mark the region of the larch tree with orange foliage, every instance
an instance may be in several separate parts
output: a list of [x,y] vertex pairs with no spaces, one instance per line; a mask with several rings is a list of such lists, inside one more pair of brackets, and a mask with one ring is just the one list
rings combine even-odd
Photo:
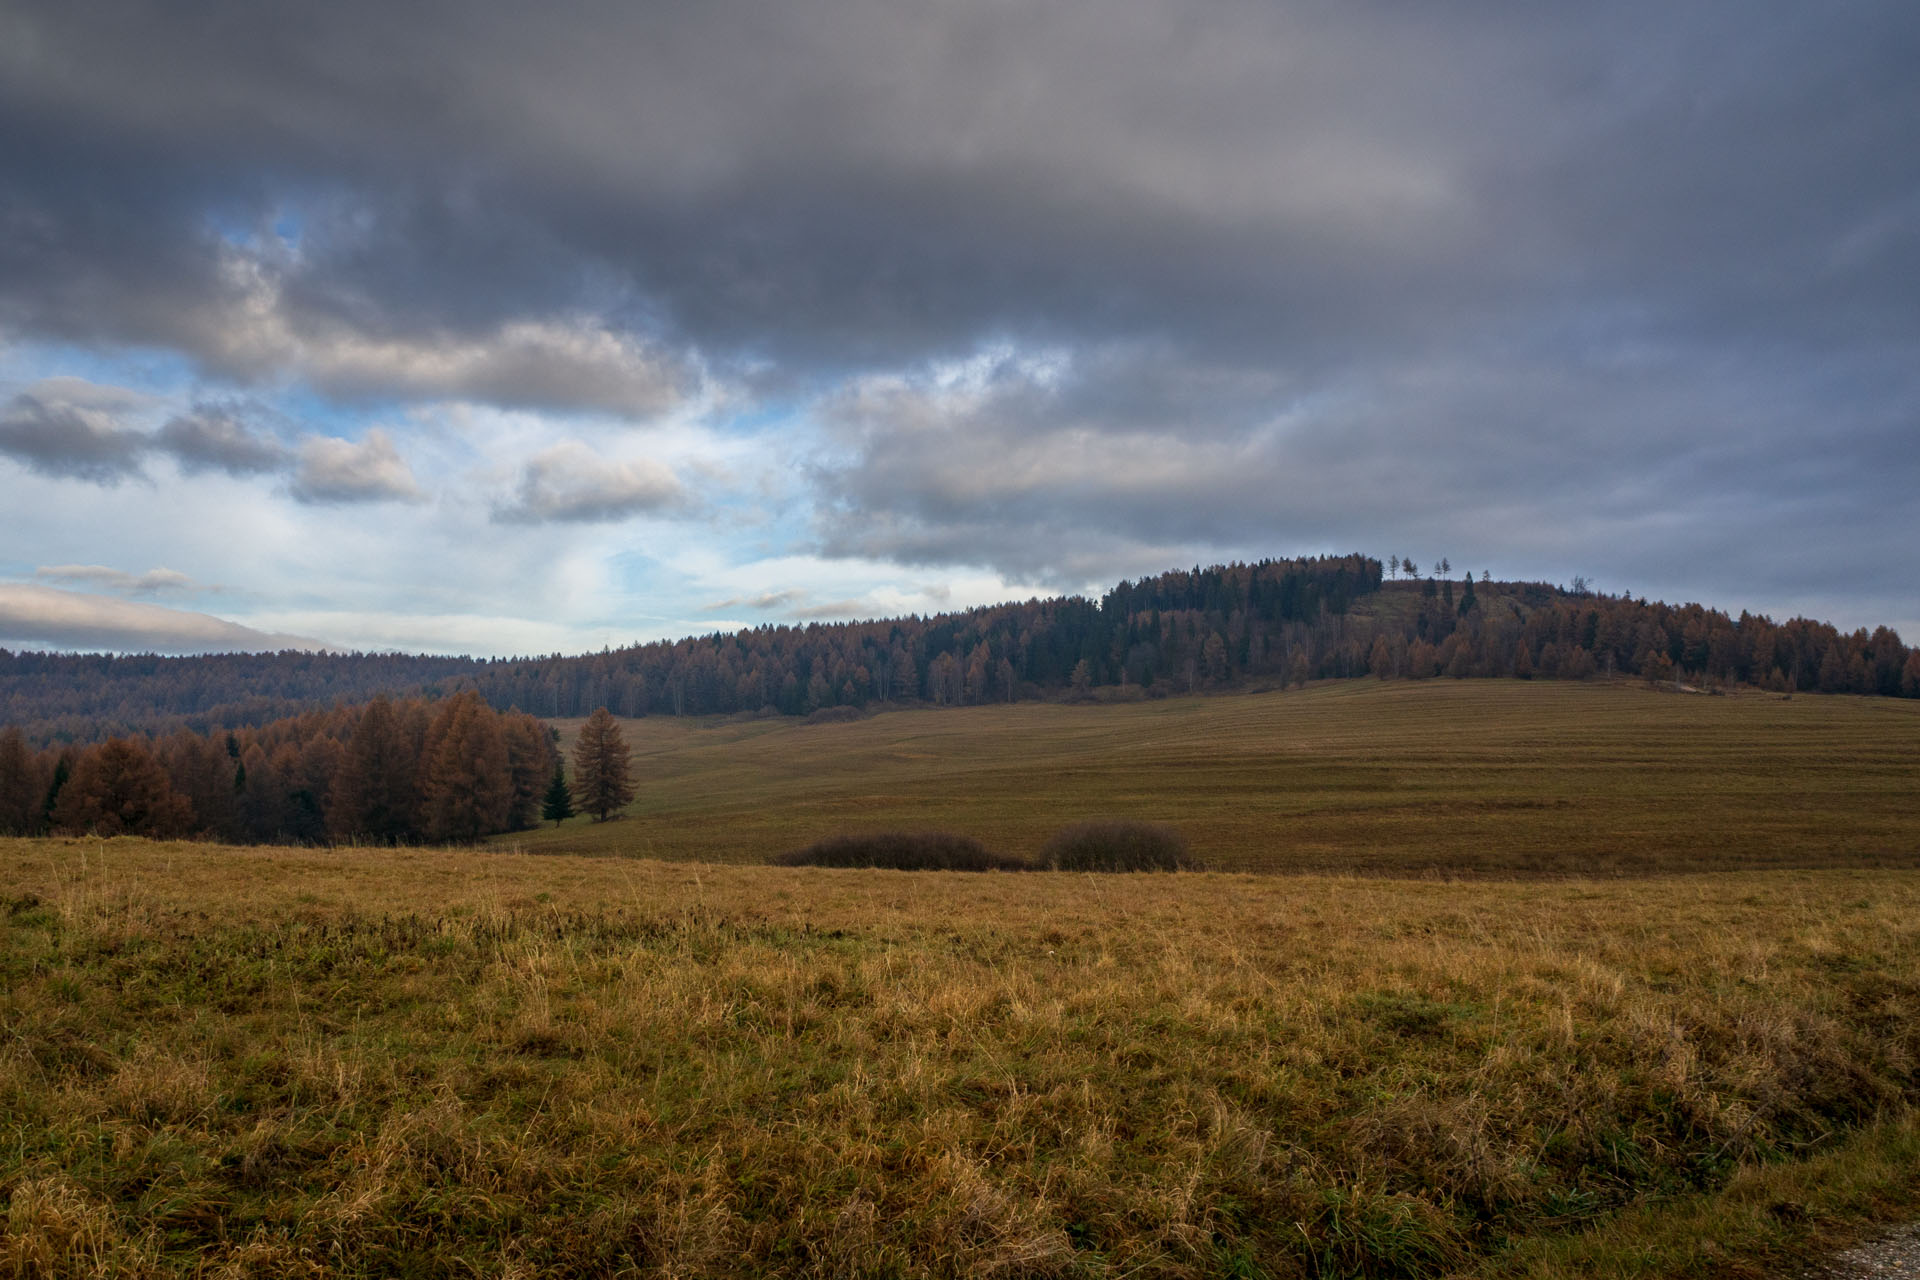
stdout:
[[631,802],[636,792],[631,777],[629,750],[617,724],[604,706],[595,710],[583,726],[574,750],[573,792],[583,811],[593,814],[596,820],[605,821],[611,813]]

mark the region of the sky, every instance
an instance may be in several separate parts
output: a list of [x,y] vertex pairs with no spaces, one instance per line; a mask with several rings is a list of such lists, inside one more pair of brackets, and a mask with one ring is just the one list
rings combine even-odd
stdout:
[[1920,630],[1920,10],[1906,0],[1572,5],[1336,0],[848,0],[267,5],[0,0],[0,646],[181,652],[303,646],[502,655],[564,652],[771,623],[937,612],[1228,560],[1356,551],[1722,608]]

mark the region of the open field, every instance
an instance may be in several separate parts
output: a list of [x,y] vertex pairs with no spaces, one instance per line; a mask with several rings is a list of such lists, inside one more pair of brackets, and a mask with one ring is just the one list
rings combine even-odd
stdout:
[[1606,873],[1738,867],[1920,866],[1920,702],[1846,697],[1688,696],[1627,683],[1371,680],[1320,684],[1304,690],[1094,706],[1038,704],[888,713],[853,723],[811,725],[773,720],[709,725],[659,716],[624,722],[641,789],[625,820],[600,825],[581,821],[503,839],[535,851],[613,853],[708,861],[756,861],[840,831],[948,828],[1014,854],[1032,855],[1060,825],[1090,817],[1138,817],[1175,824],[1212,867],[1465,874]]
[[1903,1115],[1920,1094],[1920,879],[1901,871],[1748,872],[1603,880],[1436,882],[1330,876],[947,874],[708,866],[467,851],[301,851],[74,840],[0,842],[0,1275],[1414,1275],[1759,1274],[1871,1219],[1920,1205],[1920,1134]]

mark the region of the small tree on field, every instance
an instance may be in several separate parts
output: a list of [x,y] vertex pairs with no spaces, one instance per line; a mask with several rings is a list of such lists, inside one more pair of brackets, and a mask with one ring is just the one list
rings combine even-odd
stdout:
[[573,816],[575,812],[563,765],[556,761],[551,783],[545,795],[541,816],[558,824]]
[[630,777],[629,752],[617,724],[604,706],[594,711],[582,729],[574,750],[574,774],[572,790],[581,810],[593,814],[600,822],[633,799],[635,790]]

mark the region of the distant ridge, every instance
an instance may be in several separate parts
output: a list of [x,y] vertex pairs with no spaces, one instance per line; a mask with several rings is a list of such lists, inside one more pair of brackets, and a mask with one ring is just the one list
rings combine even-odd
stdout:
[[1325,678],[1586,678],[1607,674],[1695,688],[1740,686],[1920,698],[1920,656],[1888,628],[1843,633],[1827,623],[1729,614],[1695,604],[1676,606],[1533,583],[1427,577],[1388,580],[1380,560],[1357,554],[1200,566],[1117,584],[1099,600],[1059,596],[924,617],[753,628],[580,655],[486,660],[397,654],[283,652],[185,657],[83,655],[0,651],[0,724],[20,726],[35,742],[91,741],[117,734],[247,727],[321,707],[362,702],[376,695],[439,696],[473,688],[498,710],[516,708],[544,717],[581,717],[601,705],[621,715],[804,715],[889,704],[956,705],[1029,699],[1151,697],[1252,684],[1290,684]]

